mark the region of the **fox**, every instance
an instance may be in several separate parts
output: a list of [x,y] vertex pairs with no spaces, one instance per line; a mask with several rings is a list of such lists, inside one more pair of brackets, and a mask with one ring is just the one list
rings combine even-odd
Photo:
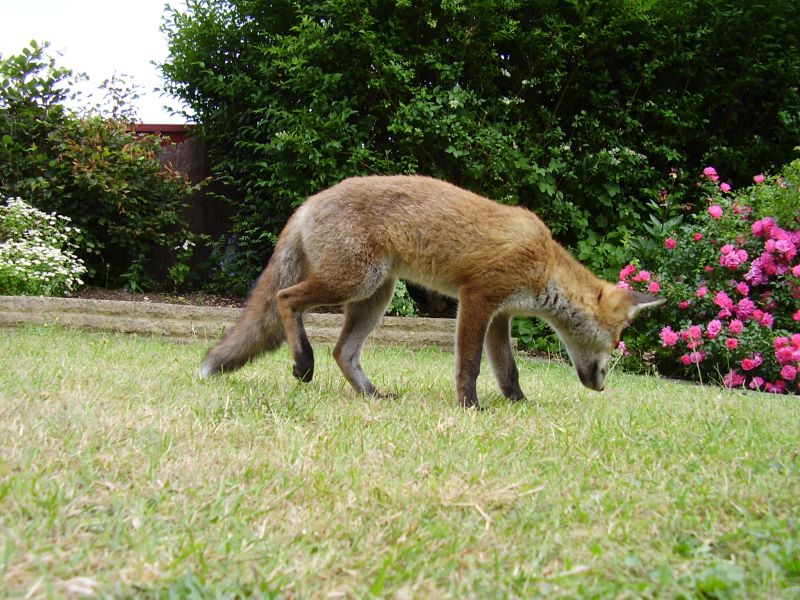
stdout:
[[583,386],[600,392],[605,388],[609,359],[621,339],[622,330],[642,311],[663,304],[665,299],[625,289],[597,277],[553,238],[550,230],[535,213],[520,206],[503,205],[439,179],[415,175],[352,177],[308,198],[286,222],[267,265],[250,292],[242,316],[207,353],[201,364],[202,377],[234,371],[265,352],[274,351],[286,340],[293,356],[292,375],[302,382],[311,382],[314,372],[314,353],[304,327],[303,314],[314,307],[343,305],[344,324],[332,353],[337,365],[356,392],[368,396],[383,397],[361,367],[361,355],[365,340],[381,319],[392,298],[398,278],[457,299],[455,354],[455,389],[461,406],[480,408],[475,387],[484,349],[501,394],[512,402],[524,399],[511,340],[511,319],[519,315],[544,319],[559,336]]

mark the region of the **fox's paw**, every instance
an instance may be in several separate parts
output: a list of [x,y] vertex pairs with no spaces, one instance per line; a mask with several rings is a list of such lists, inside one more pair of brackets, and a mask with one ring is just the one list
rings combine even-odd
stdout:
[[313,373],[314,371],[313,364],[310,366],[304,365],[294,364],[292,369],[292,373],[295,378],[302,382],[307,383],[311,382],[313,378]]
[[479,411],[483,410],[476,396],[465,395],[459,399],[459,402],[463,408],[468,409]]

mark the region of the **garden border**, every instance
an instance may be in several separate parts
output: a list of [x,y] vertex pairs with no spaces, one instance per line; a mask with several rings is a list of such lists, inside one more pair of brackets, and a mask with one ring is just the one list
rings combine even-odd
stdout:
[[[243,309],[159,303],[30,296],[0,296],[0,328],[5,329],[33,325],[57,326],[92,331],[128,333],[163,337],[179,341],[214,341],[237,320]],[[369,339],[372,344],[417,348],[424,347],[436,347],[452,351],[455,334],[455,321],[450,319],[413,317],[384,317]],[[312,342],[327,344],[335,343],[342,325],[342,314],[309,313],[305,319],[308,335]]]

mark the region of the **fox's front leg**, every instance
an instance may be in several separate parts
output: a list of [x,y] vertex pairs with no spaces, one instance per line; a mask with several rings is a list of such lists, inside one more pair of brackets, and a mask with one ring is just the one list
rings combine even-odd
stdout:
[[490,306],[480,298],[474,297],[462,290],[460,294],[457,327],[456,358],[456,387],[459,401],[464,408],[479,407],[476,390],[476,381],[480,371],[481,356],[484,339],[491,314]]

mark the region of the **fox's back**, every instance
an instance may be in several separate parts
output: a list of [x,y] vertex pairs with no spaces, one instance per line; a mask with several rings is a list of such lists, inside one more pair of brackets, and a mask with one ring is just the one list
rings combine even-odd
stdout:
[[310,198],[305,204],[309,218],[304,227],[313,227],[318,223],[326,228],[335,223],[348,231],[354,227],[363,228],[363,233],[388,240],[398,237],[406,241],[410,236],[423,242],[434,245],[445,239],[449,244],[454,235],[461,246],[467,240],[494,242],[501,245],[511,237],[527,240],[542,236],[549,239],[550,231],[535,214],[523,208],[503,205],[443,181],[423,176],[373,176],[350,178]]
[[548,261],[548,247],[552,240],[549,230],[535,214],[522,208],[502,205],[440,180],[418,176],[374,176],[348,179],[308,199],[297,215],[304,246],[312,259],[336,253],[349,254],[354,253],[393,257],[398,276],[419,281],[440,289],[455,285],[480,271],[492,272],[503,271],[521,261]]

